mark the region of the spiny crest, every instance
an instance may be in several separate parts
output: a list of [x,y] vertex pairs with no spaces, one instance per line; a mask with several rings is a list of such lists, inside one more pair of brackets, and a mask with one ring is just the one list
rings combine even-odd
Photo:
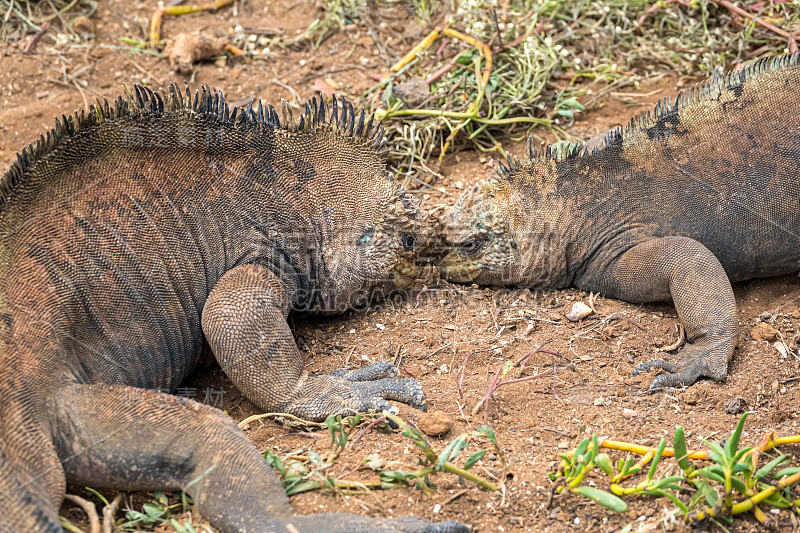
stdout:
[[[296,125],[292,122],[290,110],[288,114],[288,120],[284,119],[282,127],[291,131],[304,131],[327,125],[334,127],[340,132],[350,137],[358,138],[370,142],[375,150],[382,154],[388,153],[384,132],[381,122],[374,124],[374,113],[365,124],[366,112],[362,109],[360,114],[356,114],[352,103],[342,96],[337,100],[337,96],[333,95],[330,112],[324,96],[320,95],[313,98],[306,104],[305,111]],[[287,114],[287,106],[283,102],[284,118]]]
[[188,113],[205,116],[221,123],[238,127],[255,124],[273,129],[293,132],[308,131],[326,124],[335,127],[338,132],[369,144],[382,156],[388,152],[381,123],[374,124],[374,115],[365,123],[366,112],[362,109],[357,118],[351,102],[342,97],[339,104],[334,96],[330,115],[323,95],[313,97],[306,105],[305,111],[295,124],[290,107],[282,100],[282,113],[280,117],[271,104],[264,105],[259,98],[256,107],[252,99],[246,108],[230,107],[220,91],[205,84],[193,96],[186,82],[183,90],[173,81],[165,93],[137,84],[132,89],[124,88],[124,96],[120,96],[111,104],[106,100],[90,105],[88,111],[82,110],[71,115],[55,119],[55,126],[33,143],[24,148],[0,180],[0,207],[4,204],[37,163],[53,155],[62,144],[80,134],[104,123],[124,118],[142,118],[148,116],[160,116],[170,113]]
[[543,160],[553,160],[558,161],[565,160],[570,158],[583,156],[589,153],[581,142],[568,143],[562,146],[542,144],[538,150],[532,136],[528,136],[526,143],[524,160],[520,160],[508,155],[506,165],[500,162],[497,172],[498,179],[513,182],[516,173],[525,166]]
[[[800,67],[800,53],[793,53],[771,58],[763,58],[750,65],[743,68],[725,73],[714,72],[711,79],[681,91],[672,99],[666,97],[658,102],[651,111],[646,111],[634,116],[624,128],[617,128],[608,133],[616,132],[621,138],[633,131],[651,127],[661,119],[668,115],[676,113],[682,108],[713,98],[717,98],[722,91],[735,90],[747,81],[752,80],[763,74],[783,69]],[[609,139],[606,144],[599,147],[600,148],[620,139]]]
[[623,127],[618,127],[605,132],[602,140],[590,147],[580,142],[568,144],[563,150],[543,143],[538,152],[531,136],[527,139],[524,163],[509,156],[507,166],[501,163],[496,175],[499,180],[513,181],[515,172],[519,171],[522,167],[543,160],[563,161],[575,157],[584,157],[611,146],[620,145],[625,137],[635,131],[652,127],[661,119],[686,107],[711,98],[716,98],[724,90],[734,90],[748,80],[752,80],[766,73],[800,66],[800,52],[772,58],[765,58],[739,70],[720,74],[715,71],[711,79],[682,91],[673,98],[667,97],[657,102],[653,109],[636,115]]

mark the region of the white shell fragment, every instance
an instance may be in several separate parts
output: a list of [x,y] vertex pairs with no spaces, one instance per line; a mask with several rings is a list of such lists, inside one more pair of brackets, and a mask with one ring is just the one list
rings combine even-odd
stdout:
[[571,321],[576,322],[586,317],[592,313],[592,309],[588,306],[582,302],[574,303],[570,312],[566,316],[567,319]]

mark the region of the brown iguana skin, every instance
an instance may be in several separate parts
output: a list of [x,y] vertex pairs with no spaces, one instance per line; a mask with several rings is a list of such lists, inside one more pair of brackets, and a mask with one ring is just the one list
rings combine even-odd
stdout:
[[343,371],[308,377],[285,317],[292,310],[327,313],[344,310],[373,292],[410,284],[419,270],[410,260],[424,235],[423,214],[384,167],[382,132],[344,100],[329,113],[323,101],[312,100],[297,123],[285,112],[281,121],[272,106],[230,110],[220,93],[206,87],[193,97],[173,84],[165,95],[136,86],[135,93],[56,123],[56,128],[22,153],[0,182],[0,431],[0,530],[7,532],[60,532],[58,513],[67,483],[132,490],[183,489],[192,495],[200,513],[221,531],[465,531],[453,522],[432,525],[416,519],[380,520],[345,514],[295,516],[276,475],[244,434],[220,410],[158,391],[173,391],[198,363],[205,339],[232,382],[260,408],[318,421],[331,414],[389,408],[386,398],[425,408],[421,385],[382,362],[351,372]]
[[693,383],[701,376],[722,380],[735,347],[738,327],[736,305],[730,282],[795,272],[800,266],[800,77],[799,55],[759,63],[684,92],[673,101],[657,105],[653,115],[639,115],[624,129],[612,131],[601,148],[589,151],[579,146],[560,159],[548,148],[539,156],[529,139],[526,163],[509,159],[509,168],[502,167],[499,176],[468,192],[443,216],[445,246],[437,265],[442,275],[452,281],[555,289],[571,286],[631,302],[673,300],[688,337],[679,362],[652,361],[638,365],[634,373],[658,367],[669,373],[656,376],[650,390]]

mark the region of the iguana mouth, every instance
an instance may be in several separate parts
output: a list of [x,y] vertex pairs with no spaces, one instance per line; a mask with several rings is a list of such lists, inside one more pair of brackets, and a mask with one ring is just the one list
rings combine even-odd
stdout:
[[395,284],[397,288],[404,289],[410,287],[419,276],[422,270],[406,259],[400,258],[394,267],[395,273]]
[[476,279],[482,271],[481,265],[475,262],[464,263],[459,258],[451,259],[449,254],[438,261],[434,263],[442,278],[455,283],[469,283]]

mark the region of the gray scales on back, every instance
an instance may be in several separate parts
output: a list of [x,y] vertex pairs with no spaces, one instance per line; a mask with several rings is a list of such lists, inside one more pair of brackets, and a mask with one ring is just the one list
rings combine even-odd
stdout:
[[22,152],[0,183],[0,438],[0,529],[11,532],[62,532],[57,513],[68,483],[129,490],[184,489],[192,495],[200,513],[222,531],[464,531],[455,523],[430,524],[416,519],[378,520],[351,514],[295,515],[276,476],[255,447],[224,413],[209,406],[157,391],[173,391],[200,360],[205,338],[223,370],[247,398],[264,410],[289,413],[307,419],[389,408],[387,398],[424,409],[425,398],[416,380],[398,377],[395,366],[383,361],[355,371],[340,370],[322,376],[308,376],[286,320],[288,312],[334,313],[389,290],[409,285],[420,272],[413,255],[429,239],[423,213],[385,168],[382,130],[343,99],[329,109],[323,100],[312,100],[297,122],[285,107],[282,121],[272,106],[230,110],[220,92],[205,87],[193,97],[173,84],[165,95],[137,85],[135,93],[56,122],[56,127]]
[[796,272],[800,264],[800,56],[794,55],[763,61],[692,88],[657,105],[653,113],[639,115],[626,127],[608,132],[602,142],[574,146],[564,157],[557,157],[548,146],[540,155],[529,138],[525,162],[510,159],[496,177],[468,191],[442,216],[443,247],[436,265],[443,276],[452,281],[552,289],[573,286],[630,302],[673,301],[688,338],[677,362],[656,360],[639,364],[633,374],[656,368],[668,372],[655,377],[650,390],[693,383],[702,376],[723,380],[736,344],[738,329],[737,308],[730,282]]

